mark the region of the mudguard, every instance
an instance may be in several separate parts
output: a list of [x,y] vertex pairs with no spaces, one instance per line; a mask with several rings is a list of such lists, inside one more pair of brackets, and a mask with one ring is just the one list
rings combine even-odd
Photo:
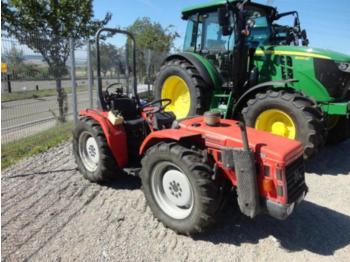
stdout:
[[101,127],[103,131],[109,147],[117,163],[119,168],[122,168],[126,166],[128,162],[128,155],[127,138],[126,133],[123,126],[121,125],[114,126],[108,119],[108,113],[97,110],[90,109],[80,111],[80,116],[88,117],[96,121]]
[[185,60],[194,66],[199,73],[200,75],[203,79],[207,87],[214,88],[220,88],[221,84],[220,76],[219,74],[213,65],[207,60],[203,57],[198,54],[187,52],[183,52],[185,53],[180,53],[171,55],[166,58],[164,62],[166,62],[175,59],[183,59]]
[[153,132],[146,137],[141,146],[139,152],[140,155],[143,155],[147,150],[147,149],[160,142],[179,141],[183,141],[187,139],[191,139],[192,142],[197,141],[202,139],[201,135],[195,132],[187,131],[189,130],[177,129],[169,129],[165,130],[157,131]]
[[258,189],[256,168],[255,161],[255,156],[253,152],[249,150],[239,149],[232,149],[228,148],[223,150],[223,162],[225,167],[230,168],[234,168],[237,180],[237,188],[238,202],[241,212],[249,217],[253,218],[260,212],[259,193]]
[[299,81],[294,79],[290,79],[288,80],[270,81],[262,83],[261,83],[250,88],[244,93],[241,95],[239,99],[235,105],[233,109],[232,114],[233,119],[237,119],[240,113],[248,99],[259,92],[263,92],[272,87],[273,88],[286,88],[284,89],[291,88],[287,85]]

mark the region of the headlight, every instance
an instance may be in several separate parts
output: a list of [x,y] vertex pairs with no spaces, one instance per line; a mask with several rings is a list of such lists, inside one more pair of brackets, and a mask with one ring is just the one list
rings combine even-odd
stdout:
[[350,73],[350,63],[338,62],[337,65],[339,69],[340,70],[344,72]]

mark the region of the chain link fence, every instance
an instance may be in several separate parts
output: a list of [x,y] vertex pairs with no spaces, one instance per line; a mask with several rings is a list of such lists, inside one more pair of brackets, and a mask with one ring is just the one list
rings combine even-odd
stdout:
[[[1,54],[2,58],[2,65],[6,64],[7,70],[1,74],[1,117],[1,140],[3,145],[37,135],[50,129],[55,128],[60,121],[60,113],[64,113],[66,122],[72,121],[73,113],[72,88],[73,84],[71,76],[72,63],[69,53],[69,40],[64,41],[68,49],[68,54],[64,64],[64,69],[60,73],[60,85],[64,91],[62,96],[64,102],[60,104],[57,93],[57,73],[40,53],[14,39],[2,36]],[[96,105],[97,92],[96,87],[96,52],[94,42],[75,44],[74,52],[75,56],[74,70],[75,74],[75,84],[77,92],[77,106],[78,110]],[[126,45],[107,40],[101,44],[101,64],[104,88],[113,83],[117,83],[127,89],[132,86],[131,67],[126,61],[132,61]],[[137,50],[137,79],[139,92],[144,93],[152,90],[152,84],[164,58],[168,54],[149,50]],[[46,40],[34,39],[36,46],[44,47],[53,43]]]

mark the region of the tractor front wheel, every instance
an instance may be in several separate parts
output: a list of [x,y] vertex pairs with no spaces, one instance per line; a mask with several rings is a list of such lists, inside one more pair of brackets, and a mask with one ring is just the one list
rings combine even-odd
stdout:
[[175,143],[170,144],[166,143],[162,143],[149,148],[142,162],[141,180],[142,178],[143,189],[147,202],[153,213],[164,225],[179,233],[189,235],[198,233],[213,223],[216,214],[218,210],[220,199],[220,190],[216,183],[211,179],[212,173],[209,163],[197,152],[190,150]]
[[116,162],[109,148],[102,129],[97,122],[89,118],[82,118],[76,127],[73,132],[73,150],[78,169],[85,178],[92,182],[100,183],[112,179],[118,171]]
[[295,139],[301,141],[304,146],[304,158],[307,159],[317,153],[320,148],[324,145],[326,138],[326,132],[323,123],[323,115],[321,111],[314,102],[301,94],[286,90],[277,91],[269,90],[265,93],[259,93],[252,99],[247,102],[247,106],[243,109],[242,113],[247,125],[256,129],[268,132],[291,139]]

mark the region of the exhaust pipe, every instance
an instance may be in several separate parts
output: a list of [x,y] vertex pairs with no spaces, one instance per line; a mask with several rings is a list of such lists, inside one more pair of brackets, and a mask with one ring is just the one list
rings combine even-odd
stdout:
[[241,121],[236,124],[239,126],[241,132],[243,145],[243,149],[246,151],[250,151],[248,138],[246,126],[244,121]]

